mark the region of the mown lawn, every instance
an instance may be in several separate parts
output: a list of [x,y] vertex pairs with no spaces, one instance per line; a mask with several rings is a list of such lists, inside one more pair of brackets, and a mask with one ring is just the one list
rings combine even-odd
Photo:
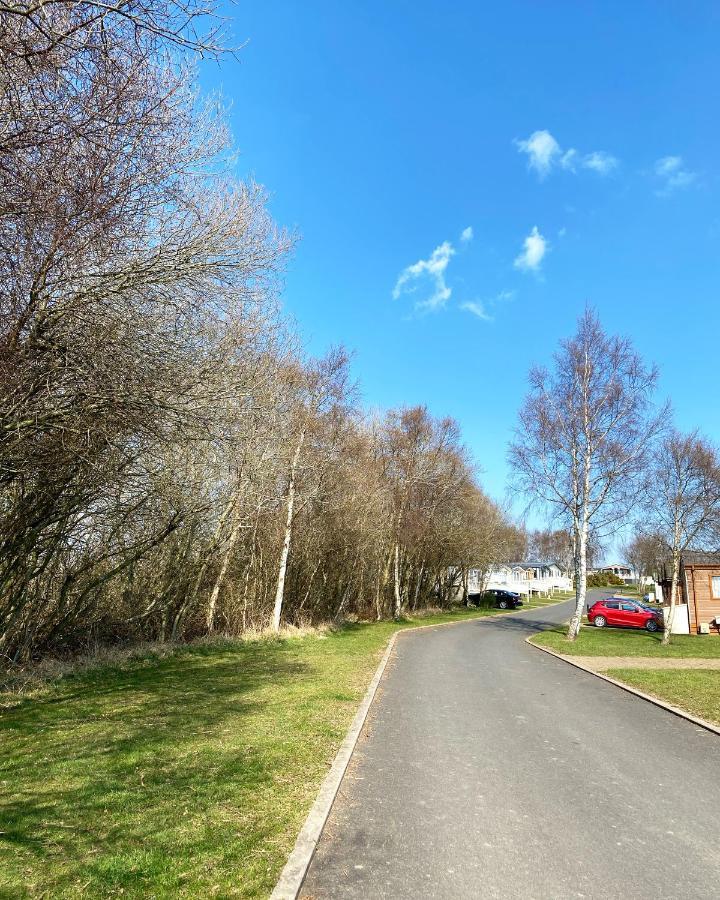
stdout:
[[577,639],[573,642],[568,641],[565,636],[567,629],[563,627],[548,630],[532,638],[533,642],[567,655],[594,656],[643,656],[661,658],[720,658],[720,640],[717,636],[681,635],[672,635],[670,645],[665,647],[661,644],[662,634],[654,634],[638,629],[605,628],[600,629],[589,626],[583,626]]
[[186,646],[164,657],[156,655],[64,678],[25,698],[0,693],[0,897],[263,897],[269,894],[390,635],[400,627],[492,615],[496,610],[464,610],[411,622],[350,626],[326,636]]
[[651,669],[615,669],[607,671],[609,675],[700,717],[716,724],[720,724],[720,670],[702,669]]
[[540,608],[562,602],[574,596],[574,592],[558,592],[553,596],[547,597],[535,596],[525,600],[522,609],[531,609]]

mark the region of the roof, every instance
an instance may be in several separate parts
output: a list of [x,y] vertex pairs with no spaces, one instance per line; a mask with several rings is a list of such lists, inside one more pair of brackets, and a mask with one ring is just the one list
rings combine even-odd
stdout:
[[547,568],[554,565],[559,568],[563,568],[560,564],[554,561],[547,561],[529,560],[527,561],[515,562],[507,564],[512,568],[520,567],[525,569],[536,568]]
[[682,561],[684,565],[696,566],[707,565],[720,566],[720,552],[690,551],[686,551],[682,553]]

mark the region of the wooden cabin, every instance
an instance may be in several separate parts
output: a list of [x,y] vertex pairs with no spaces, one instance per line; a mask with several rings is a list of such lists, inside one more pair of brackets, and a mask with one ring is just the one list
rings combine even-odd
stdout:
[[691,634],[706,633],[706,627],[710,634],[720,634],[720,552],[713,553],[690,551],[686,551],[682,556],[680,575],[680,593],[679,602],[688,603],[689,630]]

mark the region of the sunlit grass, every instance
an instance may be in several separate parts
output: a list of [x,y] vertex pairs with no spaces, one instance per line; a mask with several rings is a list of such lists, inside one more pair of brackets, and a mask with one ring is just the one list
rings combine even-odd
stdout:
[[706,720],[720,724],[720,670],[702,669],[612,669],[607,674]]
[[720,639],[716,636],[680,635],[672,635],[669,646],[662,646],[662,633],[652,634],[642,629],[605,628],[600,629],[584,625],[575,641],[571,642],[566,639],[567,627],[560,627],[545,631],[533,637],[533,642],[566,655],[595,656],[643,656],[661,658],[720,658]]
[[497,610],[469,609],[401,623],[357,624],[326,635],[248,642],[230,641],[183,647],[163,657],[152,655],[68,676],[35,691],[31,698],[0,694],[0,744],[0,897],[261,897],[269,894],[390,635],[399,628],[497,614]]

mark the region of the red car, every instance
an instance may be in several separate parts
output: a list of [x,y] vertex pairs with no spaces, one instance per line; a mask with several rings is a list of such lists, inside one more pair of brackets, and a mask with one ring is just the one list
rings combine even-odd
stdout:
[[598,601],[591,606],[588,611],[588,621],[597,627],[603,627],[610,625],[643,628],[650,632],[655,632],[663,627],[663,615],[661,610],[649,608],[640,603],[624,598],[614,597]]

